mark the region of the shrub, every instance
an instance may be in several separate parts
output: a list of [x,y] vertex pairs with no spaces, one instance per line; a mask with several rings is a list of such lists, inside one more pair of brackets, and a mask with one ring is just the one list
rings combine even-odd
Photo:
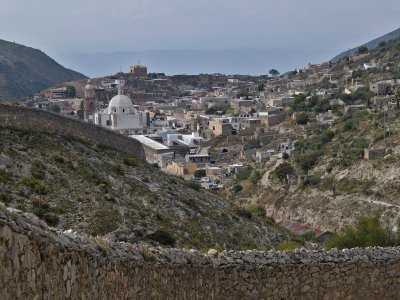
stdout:
[[110,242],[106,239],[100,236],[96,236],[95,239],[96,244],[99,246],[99,250],[102,252],[103,256],[107,256],[109,254],[110,248]]
[[66,161],[63,155],[56,153],[52,155],[52,159],[57,162],[60,163],[65,163]]
[[363,216],[358,218],[354,226],[345,226],[341,232],[330,240],[325,246],[329,249],[334,248],[345,249],[343,248],[366,247],[374,247],[378,246],[385,247],[396,246],[400,244],[398,237],[396,237],[393,231],[386,227],[380,222],[378,214],[372,217]]
[[250,181],[254,184],[256,184],[261,180],[262,176],[263,175],[259,172],[261,171],[253,171],[251,177],[250,176]]
[[271,174],[276,177],[276,178],[282,182],[288,182],[287,176],[290,175],[294,175],[295,173],[295,171],[293,167],[290,163],[286,162],[285,162],[281,164],[274,169]]
[[59,224],[59,219],[58,215],[57,215],[53,213],[47,213],[45,214],[44,214],[43,218],[49,226],[57,226],[58,222]]
[[232,191],[235,193],[238,193],[242,191],[243,189],[243,187],[239,184],[237,184],[232,187]]
[[160,243],[160,244],[170,246],[174,246],[176,241],[174,237],[169,233],[167,231],[161,230],[156,230],[154,233],[149,235],[149,238]]
[[0,201],[4,203],[7,207],[11,201],[11,199],[8,194],[4,193],[5,192],[0,192]]
[[240,170],[236,175],[236,182],[241,182],[241,181],[249,179],[252,173],[252,169],[250,168],[245,168],[247,169]]
[[281,251],[283,251],[287,250],[292,251],[301,248],[303,245],[295,241],[286,241],[281,243],[276,246],[276,250]]
[[138,162],[136,158],[134,157],[125,157],[123,161],[125,165],[129,166],[134,167],[138,166]]
[[123,176],[125,175],[123,174],[125,174],[123,169],[122,166],[118,165],[116,165],[112,167],[113,171],[117,174]]
[[39,161],[35,160],[32,164],[31,168],[31,172],[32,176],[33,177],[37,179],[44,179],[45,175],[45,170],[46,168],[44,164]]
[[201,189],[201,185],[198,183],[194,181],[190,180],[188,181],[184,181],[184,185],[197,191],[199,191]]
[[254,215],[261,217],[265,217],[266,213],[265,207],[262,205],[251,205],[250,207],[249,205],[248,211]]
[[356,129],[356,125],[354,124],[353,120],[350,119],[348,120],[344,123],[343,130],[345,131],[349,131],[355,129]]
[[33,178],[26,178],[26,177],[22,179],[22,183],[27,186],[34,190],[37,194],[44,195],[46,195],[49,191],[47,187],[41,182],[40,181]]
[[236,211],[237,215],[241,216],[242,217],[250,220],[252,217],[252,213],[248,210],[244,208],[238,208]]
[[194,172],[194,176],[197,178],[201,178],[206,176],[206,170],[204,169],[198,169]]
[[244,145],[244,150],[256,149],[261,148],[261,146],[260,141],[256,140],[251,140],[253,141],[250,141]]
[[315,175],[313,176],[306,176],[303,182],[303,186],[315,186],[319,184],[321,180],[319,176],[315,176]]
[[317,151],[309,150],[302,154],[297,152],[294,158],[294,159],[297,165],[306,173],[311,169],[317,164],[319,159],[322,154],[320,151]]
[[307,113],[301,113],[296,116],[296,124],[302,125],[306,125],[308,123],[309,119],[309,117]]

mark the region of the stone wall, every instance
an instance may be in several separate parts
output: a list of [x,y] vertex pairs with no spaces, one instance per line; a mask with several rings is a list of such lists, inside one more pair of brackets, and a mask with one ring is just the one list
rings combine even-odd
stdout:
[[371,160],[376,159],[382,157],[386,154],[387,151],[386,148],[377,149],[373,149],[365,148],[364,151],[364,159]]
[[109,244],[106,240],[80,236],[71,232],[60,232],[48,227],[34,216],[0,207],[0,299],[365,299],[397,299],[400,286],[400,248],[376,248],[348,250],[279,252],[275,251],[263,252],[251,251],[218,253],[214,251],[204,254],[194,250],[184,250],[153,248],[143,245],[134,245],[126,243]]
[[109,146],[115,148],[132,155],[141,160],[145,160],[145,155],[141,144],[137,141],[124,136],[101,127],[80,121],[67,118],[48,112],[36,109],[28,109],[23,107],[0,104],[0,127],[8,128],[13,128],[25,130],[34,129],[35,131],[75,137],[95,144],[99,144]]

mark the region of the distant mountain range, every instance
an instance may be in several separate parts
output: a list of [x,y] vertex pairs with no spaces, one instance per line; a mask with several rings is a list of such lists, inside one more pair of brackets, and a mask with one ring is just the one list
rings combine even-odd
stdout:
[[309,62],[318,61],[322,58],[316,50],[280,49],[262,49],[243,48],[239,49],[213,50],[155,50],[122,52],[100,53],[75,53],[63,54],[58,57],[58,60],[73,68],[81,70],[89,76],[98,77],[114,74],[120,71],[128,72],[129,66],[140,63],[148,66],[149,72],[160,72],[168,75],[183,74],[217,73],[230,74],[241,74],[256,75],[267,74],[269,70],[273,68],[278,69],[281,73],[306,66]]
[[10,100],[28,96],[36,92],[47,88],[59,83],[87,78],[82,74],[69,69],[65,68],[41,51],[11,42],[0,40],[0,99],[6,99]]
[[360,47],[365,46],[369,49],[373,49],[378,47],[381,42],[385,42],[396,39],[400,38],[400,28],[389,33],[384,35],[364,44],[352,49],[346,51],[334,57],[331,61],[336,61],[346,56],[349,56],[355,54]]

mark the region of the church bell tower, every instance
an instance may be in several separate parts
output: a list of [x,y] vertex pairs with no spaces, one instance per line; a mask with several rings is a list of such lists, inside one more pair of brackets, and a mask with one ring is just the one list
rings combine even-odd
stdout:
[[85,88],[85,93],[83,103],[84,117],[84,121],[92,123],[94,122],[94,114],[96,110],[97,106],[96,89],[92,84],[91,86],[91,80],[89,79],[87,84]]

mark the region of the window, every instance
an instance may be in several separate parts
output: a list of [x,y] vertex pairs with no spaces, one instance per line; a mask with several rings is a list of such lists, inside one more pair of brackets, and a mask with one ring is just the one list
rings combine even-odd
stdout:
[[106,126],[111,126],[111,121],[109,120],[106,121]]
[[125,109],[123,109],[123,112],[125,112]]

